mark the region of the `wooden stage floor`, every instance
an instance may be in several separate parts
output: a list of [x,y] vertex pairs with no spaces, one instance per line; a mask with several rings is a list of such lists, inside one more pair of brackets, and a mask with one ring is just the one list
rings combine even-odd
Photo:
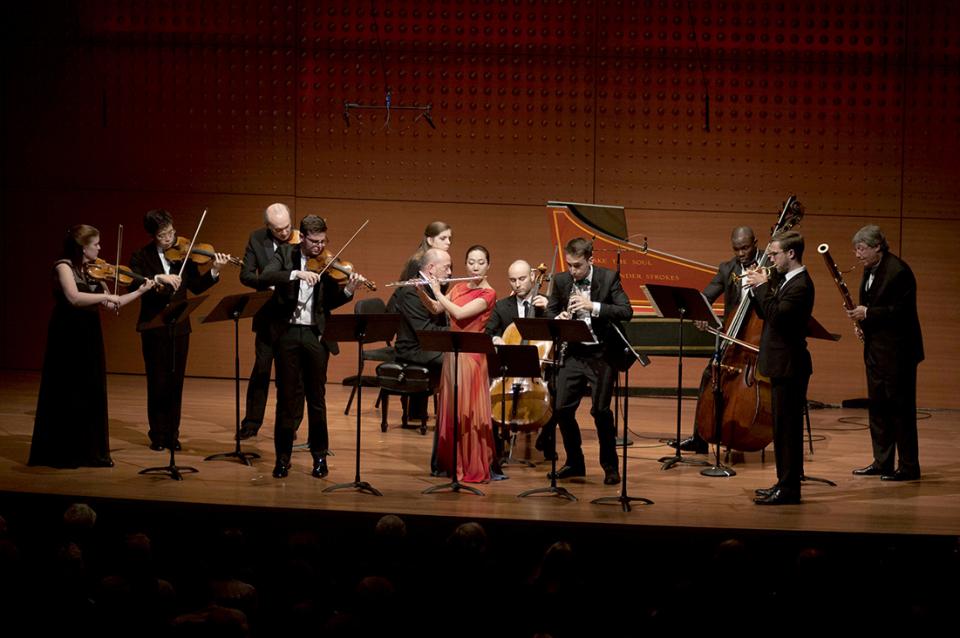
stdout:
[[[147,449],[144,377],[109,376],[110,428],[114,468],[63,470],[26,466],[39,380],[38,373],[0,372],[0,493],[61,495],[95,499],[118,499],[352,513],[375,513],[600,526],[647,526],[664,530],[734,530],[960,536],[960,413],[947,411],[924,412],[919,423],[923,481],[902,484],[882,482],[877,477],[853,477],[850,471],[871,461],[865,410],[831,409],[811,410],[814,453],[806,455],[806,474],[835,481],[836,487],[815,483],[805,483],[802,505],[760,508],[752,503],[753,490],[774,482],[772,449],[764,461],[759,453],[747,453],[733,465],[738,475],[728,478],[703,477],[698,466],[683,465],[664,471],[656,460],[672,451],[659,440],[672,435],[676,420],[675,398],[638,398],[630,400],[630,424],[635,444],[629,448],[628,494],[653,499],[654,505],[635,504],[632,512],[623,512],[619,505],[591,505],[592,498],[619,495],[618,487],[603,486],[588,398],[580,407],[589,476],[583,482],[562,482],[579,500],[573,503],[552,496],[517,497],[524,490],[548,485],[545,475],[550,466],[532,447],[532,439],[519,441],[520,455],[540,460],[535,470],[514,464],[506,469],[510,479],[478,486],[485,496],[462,493],[421,494],[425,488],[445,482],[428,474],[432,435],[399,428],[399,401],[391,403],[391,429],[381,434],[373,390],[365,391],[362,415],[362,478],[383,492],[382,498],[347,490],[322,494],[323,487],[354,480],[355,414],[342,415],[349,389],[334,384],[328,385],[328,417],[334,456],[329,460],[331,473],[324,481],[311,478],[309,453],[296,451],[290,477],[280,481],[270,476],[274,461],[272,434],[273,391],[267,408],[268,422],[258,438],[243,442],[243,449],[263,455],[251,468],[233,460],[203,461],[204,456],[234,449],[234,383],[228,380],[187,379],[181,430],[182,450],[176,463],[200,469],[182,481],[137,474],[143,468],[166,464],[169,455]],[[688,433],[696,401],[683,401],[684,434]]]

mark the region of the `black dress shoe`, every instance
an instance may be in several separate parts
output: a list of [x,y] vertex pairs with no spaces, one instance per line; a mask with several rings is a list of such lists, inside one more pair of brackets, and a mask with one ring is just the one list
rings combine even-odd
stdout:
[[800,494],[786,491],[781,488],[776,488],[768,496],[759,496],[754,499],[755,504],[762,505],[775,505],[796,504],[800,504]]
[[156,451],[162,451],[166,449],[164,445],[160,443],[154,442],[152,442],[149,447],[151,450]]
[[245,423],[241,425],[239,436],[240,440],[245,440],[251,438],[256,437],[261,426],[252,424]]
[[761,497],[769,497],[773,492],[777,490],[777,484],[768,488],[761,488],[755,489],[755,495]]
[[[578,477],[586,477],[585,466],[575,466],[565,465],[557,470],[555,478],[560,480]],[[547,479],[553,479],[554,476],[553,472],[547,472]]]
[[284,478],[288,476],[289,469],[290,465],[289,463],[277,462],[273,470],[272,474],[274,478]]
[[889,472],[885,472],[878,466],[874,464],[871,464],[863,468],[855,469],[852,472],[853,475],[860,476],[871,476],[878,475],[889,474]]
[[[699,454],[705,454],[709,452],[709,447],[706,441],[696,436],[692,436],[685,439],[681,440],[679,448],[682,451],[693,452]],[[668,446],[676,448],[677,446],[675,438],[668,441]]]
[[314,462],[312,472],[312,476],[316,478],[321,478],[327,476],[329,472],[328,467],[326,461],[324,457],[314,458]]
[[621,483],[621,476],[619,472],[616,468],[604,468],[605,475],[603,481],[605,485],[615,485]]
[[892,474],[883,474],[880,478],[884,481],[895,481],[899,482],[908,481],[915,481],[920,480],[921,476],[919,471],[911,471],[897,470]]

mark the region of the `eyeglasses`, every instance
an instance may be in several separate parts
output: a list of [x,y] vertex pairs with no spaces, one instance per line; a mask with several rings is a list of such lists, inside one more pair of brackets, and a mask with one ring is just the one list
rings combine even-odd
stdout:
[[156,236],[162,238],[176,236],[176,231],[172,226],[171,228],[157,233]]
[[314,239],[307,235],[303,235],[303,239],[310,244],[317,245],[326,243],[326,237],[321,238],[317,239]]

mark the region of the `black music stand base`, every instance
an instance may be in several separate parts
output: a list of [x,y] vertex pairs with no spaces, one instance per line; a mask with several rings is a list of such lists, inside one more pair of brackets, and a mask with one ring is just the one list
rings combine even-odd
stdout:
[[366,481],[354,481],[349,483],[342,483],[331,486],[324,489],[323,492],[332,492],[341,489],[353,488],[360,492],[363,492],[378,496],[382,496],[383,494]]
[[464,484],[455,479],[448,483],[434,486],[423,490],[422,494],[431,494],[448,489],[453,492],[465,491],[480,496],[484,496],[484,493],[478,489]]
[[178,481],[183,480],[182,473],[198,473],[198,469],[187,466],[177,466],[175,462],[175,453],[173,447],[170,447],[170,462],[168,466],[162,466],[147,468],[137,472],[142,475],[157,474],[165,474],[170,476],[174,480]]

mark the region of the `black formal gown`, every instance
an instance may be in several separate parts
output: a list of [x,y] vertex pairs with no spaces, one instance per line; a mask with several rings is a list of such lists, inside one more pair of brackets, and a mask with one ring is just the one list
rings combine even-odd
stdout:
[[[110,466],[107,395],[104,345],[98,305],[75,307],[67,301],[55,272],[55,305],[50,321],[30,453],[28,464],[65,468]],[[90,280],[74,270],[74,276],[79,292],[103,293],[100,282]],[[65,260],[56,263],[71,264]]]

